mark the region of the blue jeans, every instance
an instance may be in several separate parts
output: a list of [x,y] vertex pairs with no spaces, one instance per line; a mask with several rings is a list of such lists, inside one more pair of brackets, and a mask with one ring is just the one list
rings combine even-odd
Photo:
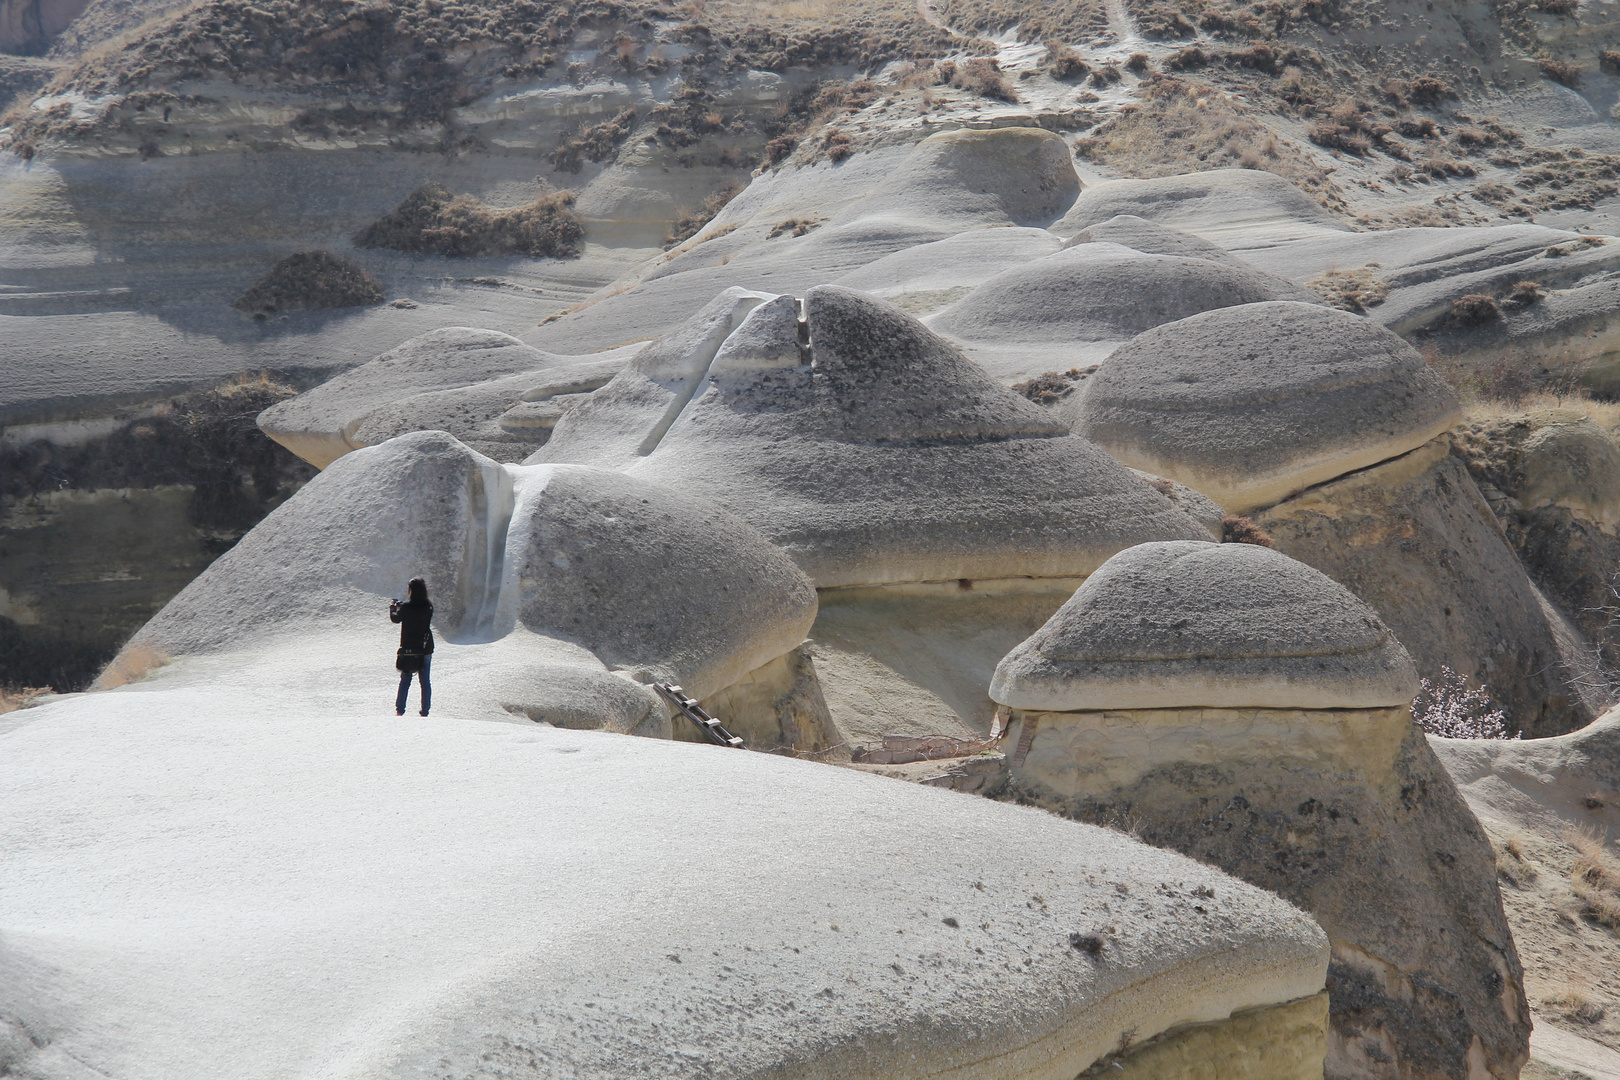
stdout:
[[[420,673],[420,686],[421,712],[424,716],[430,711],[431,697],[430,670],[432,653],[423,656]],[[413,675],[411,672],[401,672],[396,703],[396,713],[404,713],[406,706],[408,693],[410,689]]]

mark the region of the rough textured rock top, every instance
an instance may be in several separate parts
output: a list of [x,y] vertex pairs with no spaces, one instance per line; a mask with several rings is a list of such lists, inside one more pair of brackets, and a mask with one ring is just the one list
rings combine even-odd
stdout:
[[[0,877],[0,1010],[26,1033],[5,1045],[24,1075],[70,1077],[88,1060],[104,1075],[283,1080],[345,1074],[405,1078],[498,1071],[513,1076],[721,1078],[844,1076],[1036,1080],[1076,1074],[1126,1040],[1320,992],[1328,956],[1324,934],[1291,904],[1184,857],[1037,811],[769,755],[539,726],[367,716],[364,704],[315,707],[297,690],[270,702],[253,672],[188,685],[181,671],[134,691],[81,697],[5,718],[0,809],[8,872]],[[1098,934],[1097,955],[1071,945],[1071,934]]]
[[1145,253],[1109,241],[1077,245],[996,275],[926,321],[932,330],[964,343],[975,360],[998,378],[1009,381],[1099,361],[1121,343],[1150,328],[1213,308],[1280,299],[1314,301],[1315,297],[1291,283],[1235,261],[1212,262],[1204,259]]
[[759,306],[721,348],[709,370],[708,383],[631,475],[698,494],[731,510],[786,549],[819,586],[967,579],[1084,575],[1121,548],[1150,539],[1206,538],[1209,533],[1152,486],[1067,430],[1047,412],[995,382],[948,343],[893,306],[852,290],[829,286],[810,290],[802,327],[790,297]]
[[1066,236],[1120,215],[1131,215],[1202,235],[1239,234],[1277,238],[1304,236],[1351,229],[1291,183],[1269,172],[1241,169],[1221,169],[1160,178],[1118,180],[1095,186],[1082,193],[1052,230]]
[[1075,409],[1075,430],[1125,463],[1188,484],[1235,513],[1275,502],[1299,490],[1412,450],[1444,431],[1461,418],[1456,395],[1407,342],[1367,318],[1319,305],[1272,301],[1209,311],[1149,330],[1118,349],[1089,381]]
[[307,485],[171,601],[131,643],[172,656],[243,650],[268,637],[340,637],[379,620],[385,598],[402,595],[406,580],[422,575],[436,604],[436,626],[443,640],[482,648],[512,636],[519,643],[538,637],[572,645],[591,669],[645,670],[707,694],[800,644],[815,616],[815,592],[786,556],[747,525],[713,506],[611,471],[570,466],[512,468],[484,459],[441,431],[406,436],[348,455]]
[[1372,610],[1326,576],[1273,550],[1249,544],[1147,543],[1119,553],[1102,566],[1044,626],[1002,660],[991,686],[992,699],[1015,708],[1060,711],[1197,706],[1335,709],[1401,705],[1410,701],[1418,689],[1416,673],[1404,649]]

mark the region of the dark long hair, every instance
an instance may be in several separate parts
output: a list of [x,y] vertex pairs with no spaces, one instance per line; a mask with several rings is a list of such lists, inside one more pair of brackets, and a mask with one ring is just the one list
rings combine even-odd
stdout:
[[424,604],[429,602],[426,585],[423,578],[417,577],[410,580],[408,584],[408,601],[414,604]]

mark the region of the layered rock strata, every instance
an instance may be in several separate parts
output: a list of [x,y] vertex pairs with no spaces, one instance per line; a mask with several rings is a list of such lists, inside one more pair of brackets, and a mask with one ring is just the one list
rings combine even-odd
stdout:
[[1106,563],[1042,629],[1010,653],[997,672],[991,693],[1021,720],[1017,748],[1010,758],[1012,794],[1077,818],[1129,829],[1154,844],[1186,852],[1288,897],[1318,917],[1331,940],[1329,1077],[1514,1078],[1528,1055],[1529,1018],[1519,961],[1505,920],[1488,842],[1411,718],[1407,702],[1416,689],[1415,670],[1373,611],[1328,578],[1266,548],[1241,544],[1143,544]]

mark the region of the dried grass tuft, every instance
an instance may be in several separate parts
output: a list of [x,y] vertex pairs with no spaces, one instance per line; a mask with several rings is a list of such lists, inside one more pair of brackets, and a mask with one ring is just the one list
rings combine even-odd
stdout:
[[454,196],[441,185],[429,182],[411,194],[393,211],[369,225],[354,237],[355,246],[457,257],[500,255],[567,258],[577,257],[584,251],[584,229],[571,209],[575,197],[571,191],[541,192],[528,206],[491,210],[466,195]]
[[296,252],[282,259],[237,298],[233,306],[261,321],[276,313],[294,309],[323,310],[371,305],[382,302],[386,296],[371,275],[352,263],[326,251]]

